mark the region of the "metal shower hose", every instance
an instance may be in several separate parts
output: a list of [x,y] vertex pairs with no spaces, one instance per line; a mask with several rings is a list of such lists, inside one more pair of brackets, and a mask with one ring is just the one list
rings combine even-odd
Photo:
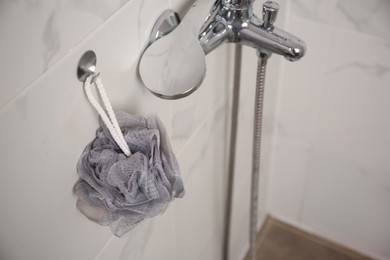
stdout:
[[263,108],[264,92],[265,80],[266,68],[268,56],[260,54],[258,61],[255,98],[254,119],[253,139],[252,158],[252,171],[251,190],[250,213],[250,260],[256,260],[256,249],[258,204],[259,175],[260,167],[261,136],[262,132],[262,118]]

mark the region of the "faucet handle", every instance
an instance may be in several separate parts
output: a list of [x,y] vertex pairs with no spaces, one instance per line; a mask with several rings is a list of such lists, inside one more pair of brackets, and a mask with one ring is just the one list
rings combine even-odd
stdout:
[[263,27],[266,29],[272,29],[273,27],[273,23],[275,22],[279,8],[279,4],[273,1],[266,1],[263,5],[263,13],[262,11],[263,19]]

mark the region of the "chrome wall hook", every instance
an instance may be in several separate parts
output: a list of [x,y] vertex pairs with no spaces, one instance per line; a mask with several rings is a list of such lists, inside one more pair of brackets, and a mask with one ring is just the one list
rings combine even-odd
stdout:
[[[88,76],[95,73],[96,68],[97,58],[95,52],[91,50],[90,50],[86,52],[85,52],[80,59],[77,68],[77,77],[79,81],[84,82]],[[96,75],[93,79],[93,81],[96,77]],[[97,76],[99,75],[98,73]]]

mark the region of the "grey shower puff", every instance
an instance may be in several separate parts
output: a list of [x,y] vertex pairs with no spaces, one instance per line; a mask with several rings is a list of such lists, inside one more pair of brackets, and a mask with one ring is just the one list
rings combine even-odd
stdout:
[[162,213],[166,210],[168,203],[176,197],[184,197],[183,183],[180,175],[178,163],[174,155],[162,122],[155,115],[147,118],[130,115],[124,112],[118,112],[116,116],[125,139],[132,153],[129,157],[125,156],[115,142],[106,126],[101,122],[102,127],[98,129],[96,138],[86,147],[79,160],[77,167],[80,178],[74,186],[74,191],[78,198],[76,206],[87,218],[102,225],[109,225],[113,233],[119,237],[130,230],[142,220]]

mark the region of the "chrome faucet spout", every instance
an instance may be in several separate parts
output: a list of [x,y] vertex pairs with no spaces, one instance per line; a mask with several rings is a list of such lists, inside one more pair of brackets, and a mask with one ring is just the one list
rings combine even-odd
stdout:
[[263,10],[262,19],[261,19],[252,14],[252,0],[216,0],[209,15],[200,31],[199,38],[200,43],[203,49],[206,54],[225,42],[232,42],[241,44],[255,48],[263,52],[283,55],[288,61],[295,61],[300,59],[305,54],[306,46],[304,42],[297,37],[285,31],[274,26],[279,6],[276,2],[268,1],[263,5]]
[[291,34],[276,27],[274,27],[270,30],[267,30],[260,26],[255,26],[260,21],[254,22],[253,21],[240,31],[240,43],[254,48],[263,51],[278,54],[284,56],[287,60],[292,61],[296,61],[303,57],[306,50],[306,46],[304,42],[297,37]]

